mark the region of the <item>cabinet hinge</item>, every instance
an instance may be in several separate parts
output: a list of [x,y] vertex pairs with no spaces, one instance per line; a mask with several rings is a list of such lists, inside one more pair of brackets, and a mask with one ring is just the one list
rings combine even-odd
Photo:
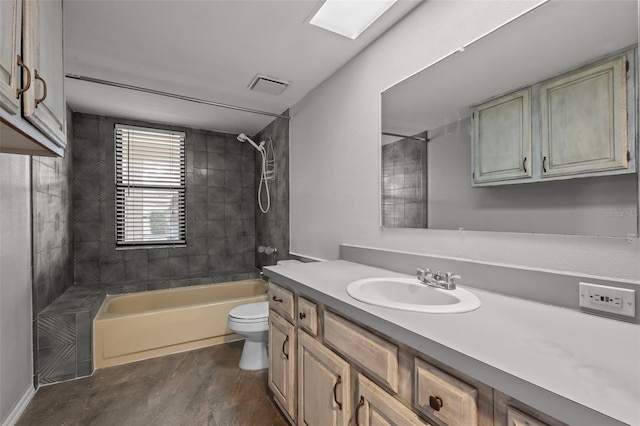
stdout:
[[625,64],[625,68],[626,72],[629,72],[630,65],[628,59]]
[[475,118],[475,112],[472,112],[472,118]]
[[472,178],[475,179],[475,172],[472,172]]
[[627,161],[631,161],[631,154],[629,150],[627,152]]

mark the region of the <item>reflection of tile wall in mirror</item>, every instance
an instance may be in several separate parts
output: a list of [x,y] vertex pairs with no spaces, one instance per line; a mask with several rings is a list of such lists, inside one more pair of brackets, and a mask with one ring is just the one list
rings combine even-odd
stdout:
[[424,228],[427,224],[426,167],[426,142],[409,138],[405,138],[382,146],[382,225],[388,227]]

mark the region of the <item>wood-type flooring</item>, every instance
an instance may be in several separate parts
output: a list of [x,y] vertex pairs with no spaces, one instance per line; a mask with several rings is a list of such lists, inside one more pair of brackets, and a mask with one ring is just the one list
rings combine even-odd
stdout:
[[18,426],[144,426],[148,425],[161,426],[284,426],[288,424],[267,392],[267,371],[251,372],[239,370],[238,365],[243,345],[240,341],[99,370],[92,376],[40,388],[17,423]]

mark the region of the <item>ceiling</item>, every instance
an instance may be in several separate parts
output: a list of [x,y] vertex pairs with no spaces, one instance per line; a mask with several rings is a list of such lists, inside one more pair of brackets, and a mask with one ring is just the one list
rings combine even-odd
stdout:
[[[278,114],[291,107],[421,2],[416,0],[399,0],[371,27],[354,41],[305,23],[323,0],[299,0],[277,1],[271,0],[199,1],[177,0],[170,1],[64,0],[65,56],[65,74],[74,74]],[[225,132],[255,134],[272,121],[272,117],[198,104],[130,90],[70,79],[65,80],[65,92],[68,102],[74,111],[128,118]],[[291,82],[289,86],[280,96],[251,91],[247,87],[257,73]]]

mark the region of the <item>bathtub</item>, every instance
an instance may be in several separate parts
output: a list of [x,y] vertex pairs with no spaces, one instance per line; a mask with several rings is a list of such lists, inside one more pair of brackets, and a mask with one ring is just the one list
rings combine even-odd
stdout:
[[262,279],[241,281],[122,295],[107,296],[94,321],[94,365],[96,369],[204,347],[241,339],[241,337],[227,328],[227,317],[230,310],[238,305],[267,300],[267,284]]

